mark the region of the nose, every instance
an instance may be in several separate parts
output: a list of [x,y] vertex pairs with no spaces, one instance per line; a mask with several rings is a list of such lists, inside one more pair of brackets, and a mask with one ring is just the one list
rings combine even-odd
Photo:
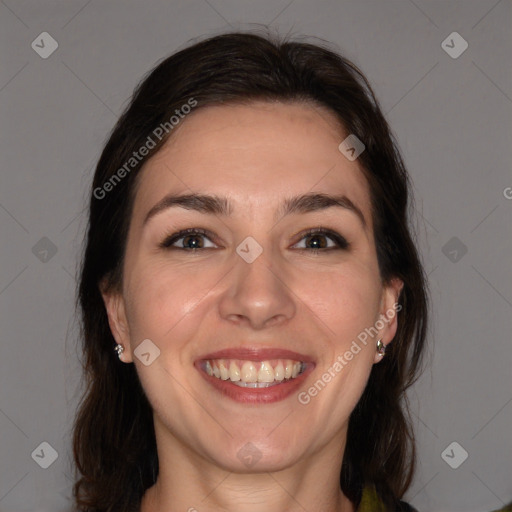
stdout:
[[220,314],[223,319],[242,326],[244,325],[256,330],[289,322],[294,316],[296,312],[296,298],[290,286],[290,277],[285,270],[267,258],[265,252],[250,264],[237,255],[234,270],[228,274],[230,282],[225,292],[220,299],[219,308]]

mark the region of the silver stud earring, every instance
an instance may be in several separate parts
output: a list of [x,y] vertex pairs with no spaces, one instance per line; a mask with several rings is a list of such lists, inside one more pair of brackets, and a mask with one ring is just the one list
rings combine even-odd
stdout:
[[383,344],[381,339],[380,338],[377,342],[377,352],[381,357],[385,355],[386,346]]
[[119,358],[124,350],[124,348],[121,344],[117,344],[114,349],[117,353]]

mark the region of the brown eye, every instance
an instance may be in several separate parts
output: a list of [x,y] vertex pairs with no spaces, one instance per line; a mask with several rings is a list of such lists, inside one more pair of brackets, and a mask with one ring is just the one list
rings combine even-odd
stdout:
[[187,251],[194,251],[198,249],[202,249],[214,247],[216,245],[205,246],[204,239],[209,240],[208,234],[205,230],[192,228],[191,229],[183,230],[167,237],[160,245],[161,248],[172,249],[178,249]]
[[308,250],[315,252],[321,250],[328,250],[347,249],[349,245],[345,238],[335,232],[322,228],[311,230],[304,234],[300,242],[305,241],[305,247],[298,247],[302,250]]
[[306,244],[310,243],[313,245],[309,248],[316,249],[322,249],[327,247],[328,246],[328,242],[326,242],[327,237],[324,235],[310,235],[306,237],[305,236]]
[[[216,247],[211,240],[212,236],[205,230],[201,229],[191,228],[168,236],[160,245],[161,248],[170,249],[176,249],[194,252],[195,250],[206,249]],[[313,252],[346,249],[350,246],[345,238],[333,231],[321,228],[308,231],[302,237],[301,242],[305,241],[305,247],[297,247],[301,250],[308,250]],[[205,245],[205,240],[209,241],[210,245]]]

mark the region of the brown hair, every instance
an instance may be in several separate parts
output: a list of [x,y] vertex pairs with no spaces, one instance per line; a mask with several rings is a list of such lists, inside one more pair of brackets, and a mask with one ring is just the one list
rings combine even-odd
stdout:
[[[399,298],[398,330],[382,362],[373,366],[367,385],[349,420],[348,436],[340,477],[341,490],[356,504],[360,502],[362,485],[373,482],[381,499],[393,510],[411,482],[415,466],[415,445],[405,391],[416,379],[420,370],[427,329],[428,298],[425,275],[408,225],[409,179],[397,146],[368,81],[354,64],[326,45],[287,40],[274,35],[237,32],[209,37],[170,56],[155,67],[136,89],[131,102],[116,124],[104,148],[95,171],[89,209],[89,222],[78,292],[81,320],[86,388],[73,425],[73,454],[79,476],[74,486],[75,505],[82,511],[119,511],[136,510],[146,489],[155,483],[158,472],[158,461],[151,408],[139,381],[134,364],[119,364],[99,287],[100,280],[107,278],[108,286],[119,287],[128,228],[139,170],[173,133],[170,128],[148,155],[130,168],[125,164],[154,134],[155,128],[169,121],[172,115],[192,98],[197,102],[196,110],[205,106],[257,100],[309,102],[325,107],[337,117],[348,132],[357,136],[367,146],[358,159],[370,186],[375,242],[382,281],[386,284],[395,276],[405,282]],[[124,167],[126,171],[103,198],[98,192]]]

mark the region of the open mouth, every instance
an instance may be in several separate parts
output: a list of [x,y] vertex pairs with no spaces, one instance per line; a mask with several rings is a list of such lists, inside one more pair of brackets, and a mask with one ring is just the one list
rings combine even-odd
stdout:
[[308,375],[314,370],[315,362],[311,357],[291,351],[274,348],[259,348],[227,349],[208,354],[195,361],[194,365],[209,384],[223,395],[241,403],[270,403],[285,399],[300,388],[303,384]]
[[266,388],[284,383],[296,378],[306,370],[306,362],[287,359],[275,359],[258,362],[259,361],[227,359],[209,359],[202,362],[201,368],[209,375],[224,381],[228,381],[240,387],[247,388]]

